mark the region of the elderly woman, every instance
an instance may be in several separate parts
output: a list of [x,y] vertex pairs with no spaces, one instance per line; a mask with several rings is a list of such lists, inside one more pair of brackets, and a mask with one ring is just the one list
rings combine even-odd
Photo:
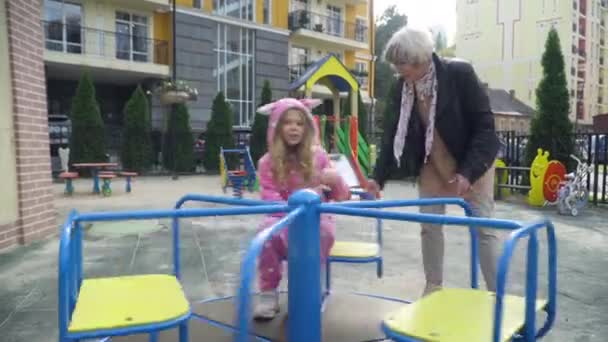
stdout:
[[[388,104],[395,114],[392,118],[386,118],[382,149],[377,162],[374,179],[370,180],[369,191],[376,192],[382,189],[391,174],[399,174],[411,179],[417,179],[420,197],[461,197],[469,202],[476,216],[489,217],[493,215],[494,207],[493,193],[494,163],[499,147],[499,141],[495,131],[493,114],[490,107],[488,97],[471,65],[463,61],[443,59],[433,53],[433,42],[429,32],[405,27],[394,34],[387,44],[384,55],[385,60],[392,64],[399,74],[395,96]],[[426,279],[425,295],[442,287],[443,277],[444,237],[441,225],[422,224],[421,239],[423,263]],[[481,268],[488,290],[495,291],[497,236],[495,230],[478,229]],[[421,207],[422,213],[445,214],[445,206]]]

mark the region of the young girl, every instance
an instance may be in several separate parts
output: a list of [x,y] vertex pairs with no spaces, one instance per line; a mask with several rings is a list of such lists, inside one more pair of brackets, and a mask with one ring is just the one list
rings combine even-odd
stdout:
[[[286,201],[291,194],[299,189],[312,188],[320,194],[323,201],[333,200],[340,201],[350,199],[350,191],[344,180],[330,165],[329,157],[317,141],[317,132],[310,110],[320,104],[319,100],[286,98],[259,108],[257,112],[270,115],[267,136],[269,151],[259,160],[258,169],[260,175],[261,199],[271,201]],[[269,320],[275,317],[279,310],[277,289],[282,275],[282,262],[287,256],[288,229],[284,229],[265,244],[258,263],[259,285],[261,292],[253,317],[259,320]],[[332,216],[322,215],[320,227],[321,259],[323,263],[334,243],[335,222]],[[267,229],[285,214],[267,215],[260,228]]]

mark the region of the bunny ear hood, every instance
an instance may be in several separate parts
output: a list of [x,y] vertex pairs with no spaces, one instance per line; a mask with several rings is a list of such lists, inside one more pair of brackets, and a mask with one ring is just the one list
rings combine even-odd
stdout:
[[258,114],[269,115],[267,135],[267,142],[270,149],[276,133],[276,128],[283,114],[287,112],[290,109],[298,109],[305,113],[308,122],[314,133],[314,144],[318,144],[318,130],[314,122],[311,110],[321,104],[323,102],[318,99],[306,99],[284,98],[279,100],[262,106],[257,109]]

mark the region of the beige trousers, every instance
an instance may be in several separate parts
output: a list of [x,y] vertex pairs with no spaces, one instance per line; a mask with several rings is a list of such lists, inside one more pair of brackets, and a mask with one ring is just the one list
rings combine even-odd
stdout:
[[[426,284],[424,295],[442,287],[443,283],[444,245],[444,236],[442,226],[433,224],[422,224],[421,235],[421,246],[424,270],[426,278]],[[496,229],[480,228],[478,232],[480,265],[488,291],[495,291],[496,285],[498,235]],[[436,158],[430,158],[429,162],[422,168],[419,184],[419,194],[421,198],[438,197],[453,197],[455,193],[455,187],[447,181],[445,172],[436,166],[438,162]],[[463,197],[470,205],[474,216],[481,217],[492,217],[494,213],[494,200],[493,196],[494,168],[492,167],[472,186],[472,190]],[[446,210],[445,205],[421,207],[421,213],[445,214]]]

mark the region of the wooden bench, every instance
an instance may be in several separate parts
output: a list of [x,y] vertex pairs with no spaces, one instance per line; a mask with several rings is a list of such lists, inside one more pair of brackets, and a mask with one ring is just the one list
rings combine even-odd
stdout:
[[120,176],[125,177],[126,180],[125,189],[126,192],[129,193],[131,192],[131,182],[132,178],[134,178],[139,175],[135,172],[124,171],[120,172]]
[[74,191],[73,183],[73,179],[75,179],[79,178],[79,174],[76,172],[63,172],[59,174],[59,178],[64,180],[65,182],[65,194],[68,195],[72,195]]
[[111,187],[111,180],[115,178],[116,178],[116,174],[112,172],[104,171],[105,172],[100,172],[98,177],[103,181],[103,183],[101,191],[104,196],[110,196],[112,192]]

